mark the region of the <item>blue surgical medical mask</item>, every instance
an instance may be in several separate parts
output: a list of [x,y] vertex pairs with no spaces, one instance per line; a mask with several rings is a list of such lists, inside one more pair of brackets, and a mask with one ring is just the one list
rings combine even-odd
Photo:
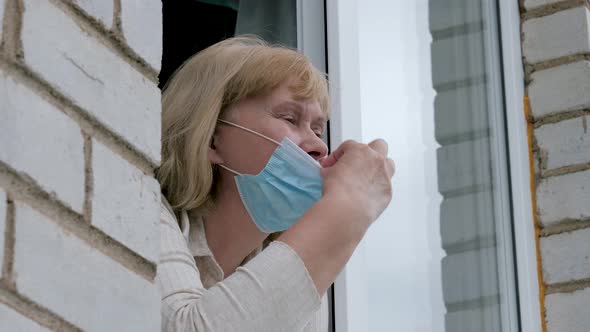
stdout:
[[313,205],[321,198],[322,190],[322,178],[320,174],[321,165],[286,136],[280,143],[257,132],[225,120],[218,121],[244,130],[266,139],[278,145],[263,170],[258,175],[241,174],[221,164],[219,166],[235,174],[235,181],[242,201],[252,220],[262,232],[269,233],[287,230]]

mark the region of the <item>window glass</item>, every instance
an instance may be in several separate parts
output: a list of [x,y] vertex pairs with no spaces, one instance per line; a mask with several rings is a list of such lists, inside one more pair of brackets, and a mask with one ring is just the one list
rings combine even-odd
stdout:
[[219,41],[240,34],[255,34],[267,41],[273,43],[279,43],[297,49],[297,0],[250,0],[246,1],[230,0],[163,0],[163,45],[162,66],[159,78],[161,88],[175,70],[188,58],[199,51]]
[[394,197],[390,206],[372,227],[365,238],[367,270],[369,331],[517,331],[518,327],[508,179],[506,142],[496,2],[481,0],[438,0],[390,1],[368,0],[359,7],[359,25],[363,138],[367,141],[382,136],[390,143],[390,155],[396,160],[397,172],[394,182]]
[[236,26],[236,35],[241,34],[255,34],[272,43],[277,43],[297,49],[297,27],[296,4],[296,0],[251,0],[249,1],[240,1]]

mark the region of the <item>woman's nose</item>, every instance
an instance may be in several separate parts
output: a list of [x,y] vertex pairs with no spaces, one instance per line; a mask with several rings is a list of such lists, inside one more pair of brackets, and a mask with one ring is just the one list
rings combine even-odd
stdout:
[[307,135],[300,145],[301,149],[303,150],[315,159],[319,161],[322,158],[326,156],[328,152],[328,148],[321,138],[319,138],[313,131],[311,135]]

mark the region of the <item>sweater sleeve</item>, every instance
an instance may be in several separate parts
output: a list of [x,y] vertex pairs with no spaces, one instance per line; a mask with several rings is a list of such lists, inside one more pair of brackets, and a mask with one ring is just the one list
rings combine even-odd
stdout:
[[[201,281],[199,271],[174,216],[162,205],[160,222],[161,240],[161,251],[157,269],[156,281],[159,286],[162,299],[162,331],[296,331],[300,331],[314,324],[313,319],[319,314],[322,301],[303,262],[293,249],[283,242],[275,241],[245,265],[238,268],[231,276],[206,290]],[[313,332],[326,331],[313,328]]]

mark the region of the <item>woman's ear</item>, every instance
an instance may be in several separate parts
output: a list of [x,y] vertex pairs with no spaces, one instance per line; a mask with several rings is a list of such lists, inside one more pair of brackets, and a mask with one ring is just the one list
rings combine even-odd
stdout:
[[211,141],[211,143],[208,149],[208,158],[211,164],[223,164],[223,159],[219,154],[218,150],[216,149],[215,142],[215,135],[214,135]]

